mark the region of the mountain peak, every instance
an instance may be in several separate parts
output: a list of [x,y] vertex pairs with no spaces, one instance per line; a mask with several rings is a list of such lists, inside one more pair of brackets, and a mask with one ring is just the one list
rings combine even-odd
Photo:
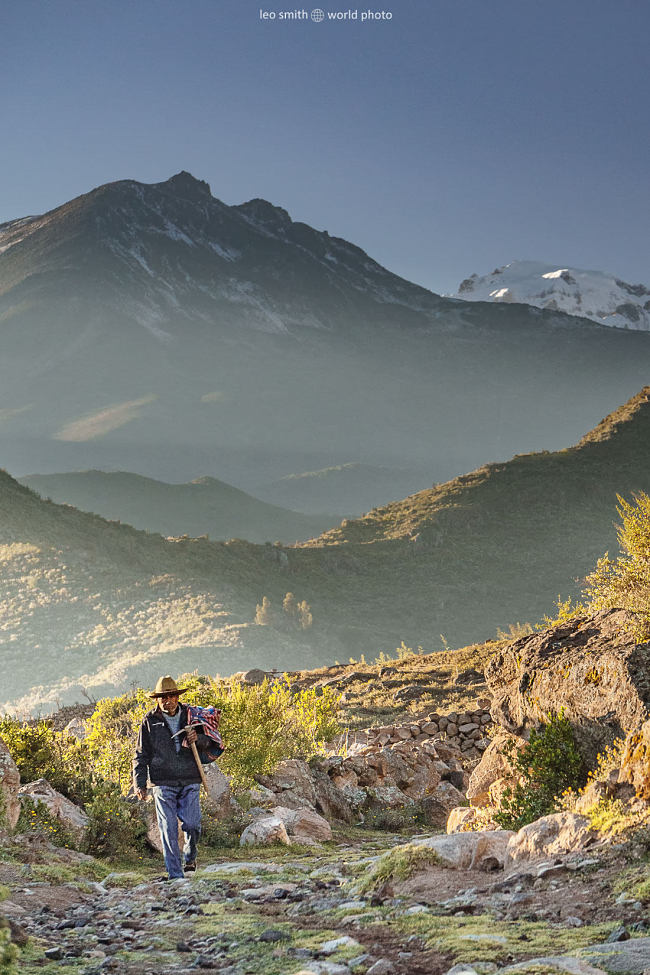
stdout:
[[167,187],[177,195],[193,201],[198,201],[212,197],[210,185],[206,182],[198,179],[188,172],[183,170],[169,178],[162,186]]
[[235,207],[248,221],[264,229],[273,230],[285,229],[293,223],[288,211],[261,198],[255,198]]
[[485,301],[501,303],[521,303],[552,311],[559,311],[587,318],[604,325],[635,330],[650,330],[650,289],[642,284],[629,284],[605,272],[580,269],[531,261],[514,261],[483,276],[474,274],[462,281],[454,297],[469,301]]

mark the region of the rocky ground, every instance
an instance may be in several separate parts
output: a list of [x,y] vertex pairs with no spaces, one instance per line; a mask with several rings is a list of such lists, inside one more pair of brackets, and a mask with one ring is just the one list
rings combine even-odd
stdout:
[[[650,729],[646,657],[650,649],[627,639],[609,613],[523,637],[505,649],[498,644],[435,661],[415,655],[367,669],[364,662],[294,676],[304,687],[331,683],[346,696],[352,734],[344,749],[313,761],[286,760],[271,775],[260,776],[244,813],[217,769],[214,786],[221,817],[236,816],[222,831],[222,846],[203,844],[198,871],[182,881],[163,881],[161,857],[112,863],[54,846],[40,831],[0,835],[0,913],[10,926],[21,973],[168,975],[210,970],[236,975],[499,975],[506,973],[593,975],[650,975]],[[574,806],[530,824],[517,833],[494,829],[494,792],[505,776],[498,742],[503,735],[525,742],[531,702],[521,691],[525,675],[537,683],[535,704],[545,712],[565,700],[586,756],[617,735],[627,735],[625,746],[592,780]],[[56,796],[49,796],[42,780],[20,790],[11,757],[0,746],[0,769],[7,815],[36,790],[56,818],[70,817]]]
[[[524,970],[530,973],[564,971],[641,973],[650,968],[650,915],[646,907],[644,851],[638,843],[598,844],[585,851],[493,869],[489,859],[481,869],[455,869],[441,862],[427,865],[405,880],[371,878],[379,863],[402,849],[406,836],[352,828],[335,834],[332,841],[310,849],[292,846],[206,852],[197,873],[182,881],[154,880],[155,861],[117,869],[73,851],[59,850],[35,836],[19,837],[4,844],[0,871],[5,897],[1,911],[11,922],[15,942],[23,945],[20,972],[98,974],[105,971],[143,975],[180,975],[202,969],[241,975],[279,975],[302,972],[348,975],[355,972],[379,975],[439,975],[473,971],[481,975],[510,970],[510,966],[534,959]],[[604,944],[609,954],[602,959],[594,945]],[[564,962],[548,960],[564,955]]]

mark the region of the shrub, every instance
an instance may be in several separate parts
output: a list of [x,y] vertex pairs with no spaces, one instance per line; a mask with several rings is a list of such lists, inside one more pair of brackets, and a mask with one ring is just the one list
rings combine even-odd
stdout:
[[505,789],[500,808],[493,818],[503,828],[517,830],[528,823],[557,810],[560,795],[568,789],[574,789],[583,785],[586,779],[586,772],[582,758],[577,748],[571,726],[567,718],[562,713],[550,714],[546,723],[531,731],[529,742],[517,753],[513,741],[506,742],[503,753],[507,759],[513,773],[519,780],[515,787]]
[[[339,697],[330,689],[325,687],[320,697],[314,689],[305,689],[294,695],[288,682],[279,682],[250,686],[239,683],[221,684],[208,678],[185,674],[180,682],[189,689],[183,698],[187,703],[203,706],[214,705],[222,710],[221,728],[227,748],[218,765],[240,786],[251,785],[255,774],[271,772],[281,760],[299,755],[308,758],[322,750],[322,744],[340,731],[337,719]],[[90,732],[85,742],[102,778],[119,786],[123,793],[129,790],[136,735],[143,717],[153,705],[142,689],[113,698],[100,700],[89,724]]]
[[13,975],[16,971],[16,962],[18,955],[17,947],[11,942],[11,932],[8,924],[4,918],[0,920],[0,975]]
[[86,811],[89,817],[89,824],[83,844],[85,852],[98,856],[116,858],[138,854],[144,855],[147,850],[146,841],[147,827],[136,805],[124,799],[117,785],[105,783],[96,788],[93,798],[86,806]]
[[75,802],[85,802],[92,794],[93,768],[85,745],[63,733],[56,732],[49,721],[41,720],[33,724],[22,723],[12,717],[5,717],[0,720],[0,736],[7,746],[18,769],[23,783],[30,782],[42,777],[47,779],[54,788]]
[[618,496],[618,512],[623,522],[617,529],[619,542],[624,554],[614,561],[610,559],[607,553],[598,561],[596,568],[587,578],[585,591],[590,600],[590,610],[595,611],[615,607],[625,608],[641,614],[641,619],[634,632],[639,640],[646,640],[650,634],[650,497],[644,492],[634,496],[634,504]]
[[131,772],[135,742],[140,725],[145,715],[154,705],[143,690],[139,689],[113,698],[105,698],[98,701],[93,714],[87,723],[88,733],[85,744],[97,774],[102,780],[116,784],[124,794],[129,790],[132,780]]

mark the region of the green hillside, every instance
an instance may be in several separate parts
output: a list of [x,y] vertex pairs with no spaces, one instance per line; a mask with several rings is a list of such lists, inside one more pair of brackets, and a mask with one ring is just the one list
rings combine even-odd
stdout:
[[576,594],[580,581],[604,551],[616,552],[616,496],[650,489],[650,387],[645,388],[570,449],[517,456],[507,463],[487,465],[471,473],[367,513],[362,519],[351,520],[302,547],[312,571],[322,568],[338,552],[340,571],[349,570],[338,603],[354,626],[429,646],[440,646],[440,633],[455,645],[495,635],[496,629],[515,621],[536,620],[551,609],[558,594]]
[[96,513],[110,519],[117,519],[139,528],[169,536],[190,535],[195,537],[206,534],[213,539],[245,538],[250,541],[260,542],[280,540],[287,543],[308,539],[321,533],[337,521],[336,515],[306,515],[264,502],[222,481],[209,477],[203,477],[186,484],[170,484],[132,473],[90,470],[57,474],[36,474],[20,478],[20,482],[55,502],[70,504],[79,509]]
[[[301,669],[365,654],[369,662],[382,651],[392,652],[401,642],[431,650],[486,640],[513,622],[535,621],[553,609],[557,594],[575,595],[581,579],[605,550],[616,551],[616,496],[650,490],[650,389],[646,388],[575,445],[562,451],[518,456],[506,463],[494,464],[368,513],[306,543],[291,547],[187,538],[170,540],[42,500],[4,473],[0,478],[0,582],[2,589],[0,644],[5,700],[17,707],[97,696],[165,672],[198,670],[225,674],[250,666]],[[305,628],[281,608],[287,591],[308,604],[313,622]],[[255,611],[265,595],[269,605],[261,618]]]

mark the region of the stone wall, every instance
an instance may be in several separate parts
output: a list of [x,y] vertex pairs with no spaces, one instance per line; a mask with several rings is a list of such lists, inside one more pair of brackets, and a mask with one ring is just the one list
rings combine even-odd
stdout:
[[370,728],[367,734],[367,745],[382,747],[404,741],[424,742],[430,740],[443,741],[459,749],[464,759],[472,760],[479,759],[489,744],[488,731],[493,724],[489,709],[481,708],[472,711],[452,712],[442,715],[435,711],[423,718],[400,725],[385,725]]

